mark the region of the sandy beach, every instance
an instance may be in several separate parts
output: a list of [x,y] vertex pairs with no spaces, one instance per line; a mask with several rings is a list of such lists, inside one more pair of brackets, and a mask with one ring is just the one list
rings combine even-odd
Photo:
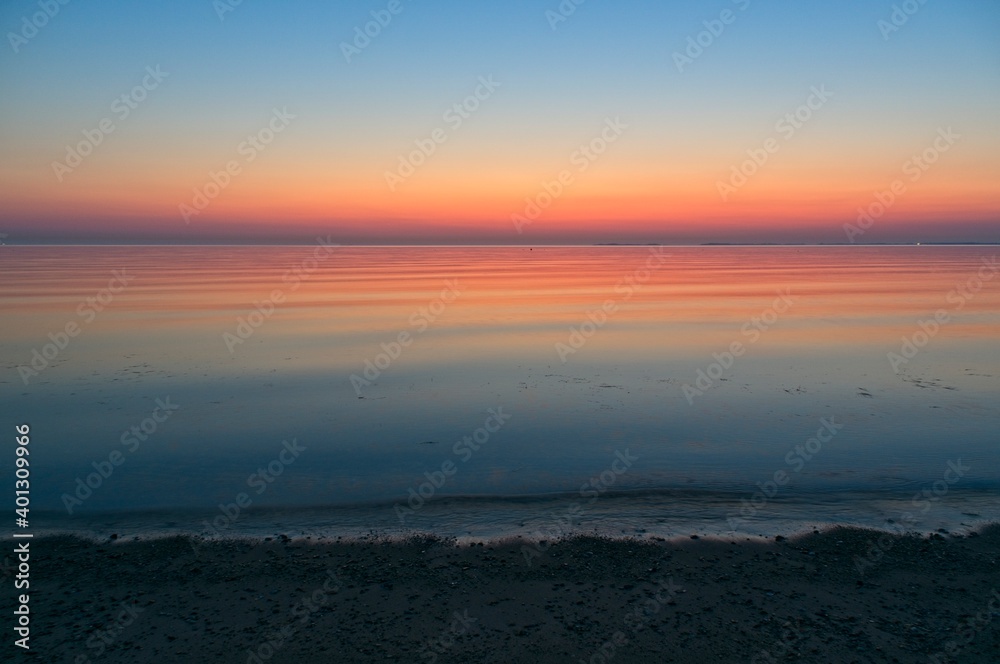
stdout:
[[263,542],[197,542],[186,539],[90,542],[65,536],[35,540],[32,549],[32,656],[43,662],[448,662],[929,662],[995,662],[1000,646],[999,526],[964,535],[900,536],[843,528],[776,541],[679,540],[648,542],[579,538],[536,546],[484,543],[461,547],[439,540],[336,542],[276,538]]

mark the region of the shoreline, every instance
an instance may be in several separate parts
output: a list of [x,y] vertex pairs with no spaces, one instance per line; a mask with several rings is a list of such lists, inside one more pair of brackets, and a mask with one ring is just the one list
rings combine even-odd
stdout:
[[82,512],[71,516],[52,510],[35,510],[33,524],[38,536],[73,535],[96,541],[114,534],[130,540],[181,536],[222,540],[261,540],[282,535],[324,541],[355,540],[373,535],[400,541],[415,535],[498,544],[516,537],[530,540],[588,536],[659,541],[698,535],[702,537],[768,539],[776,536],[793,537],[839,526],[879,530],[895,534],[949,532],[962,534],[1000,522],[997,491],[973,486],[953,491],[916,519],[910,492],[810,492],[776,497],[748,511],[740,501],[745,492],[693,489],[648,490],[607,492],[599,501],[587,503],[577,493],[509,496],[441,496],[400,520],[392,502],[297,506],[257,506],[242,510],[231,504],[232,510],[185,508]]
[[188,540],[194,548],[225,544],[262,545],[275,541],[290,544],[326,545],[371,544],[375,543],[400,545],[415,540],[431,540],[461,548],[480,544],[497,547],[552,541],[588,539],[635,544],[679,544],[693,539],[708,542],[765,543],[797,539],[813,535],[820,535],[835,530],[847,530],[871,533],[876,538],[885,535],[904,538],[928,538],[938,535],[957,538],[975,537],[984,530],[1000,526],[1000,522],[990,519],[977,519],[952,529],[938,527],[906,528],[897,522],[876,526],[842,522],[804,525],[798,528],[773,529],[765,533],[745,531],[709,531],[705,529],[691,529],[683,532],[657,533],[644,528],[637,532],[611,534],[594,529],[579,529],[560,531],[490,535],[446,534],[429,530],[414,529],[391,531],[372,528],[365,532],[321,533],[315,530],[302,530],[299,534],[290,535],[296,528],[272,528],[265,534],[262,526],[249,531],[237,528],[218,534],[195,534],[189,530],[132,532],[128,527],[118,528],[109,525],[75,529],[35,528],[37,539],[72,539],[97,545],[153,542],[171,540]]
[[965,535],[901,536],[882,531],[841,527],[768,541],[718,537],[650,541],[579,536],[535,545],[525,542],[456,544],[424,536],[394,542],[374,535],[366,541],[320,541],[283,537],[256,542],[232,540],[197,542],[191,538],[89,541],[60,535],[37,538],[32,542],[32,650],[50,662],[137,662],[150,661],[273,662],[626,662],[781,661],[792,652],[805,662],[921,662],[955,644],[963,662],[991,662],[1000,645],[1000,525],[994,524]]

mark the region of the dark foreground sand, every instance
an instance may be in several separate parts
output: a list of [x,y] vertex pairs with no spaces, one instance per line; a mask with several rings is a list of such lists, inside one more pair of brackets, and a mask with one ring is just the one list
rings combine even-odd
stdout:
[[[32,542],[32,654],[17,661],[82,662],[533,662],[1000,662],[1000,528],[994,526],[969,537],[898,538],[867,531],[839,529],[785,541],[763,543],[698,540],[640,543],[581,538],[554,544],[528,568],[520,545],[458,547],[434,540],[340,544],[277,540],[260,544],[209,542],[196,554],[188,540],[91,543],[67,537]],[[860,574],[853,557],[871,553],[882,558]],[[10,593],[4,593],[4,615],[10,616]],[[956,657],[927,658],[951,648]],[[7,643],[1,660],[16,649]]]

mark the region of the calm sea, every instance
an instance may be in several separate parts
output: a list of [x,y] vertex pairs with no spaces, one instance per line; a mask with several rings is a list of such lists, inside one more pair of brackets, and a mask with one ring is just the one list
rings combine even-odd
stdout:
[[[31,424],[31,507],[36,529],[82,532],[331,535],[424,532],[463,537],[594,532],[643,536],[718,533],[775,534],[834,522],[950,531],[1000,517],[1000,286],[995,247],[420,247],[338,248],[319,243],[309,247],[1,247],[0,252],[3,423],[12,442],[16,423]],[[12,479],[10,444],[0,467]]]

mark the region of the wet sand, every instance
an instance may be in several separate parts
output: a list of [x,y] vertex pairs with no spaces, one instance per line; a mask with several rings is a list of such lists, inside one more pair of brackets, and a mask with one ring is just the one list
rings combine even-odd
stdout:
[[[991,526],[969,536],[901,537],[857,529],[837,529],[780,541],[693,540],[646,542],[577,538],[527,550],[519,543],[460,546],[434,539],[337,543],[278,538],[265,542],[213,542],[195,545],[187,539],[95,543],[67,537],[37,539],[32,543],[32,655],[23,661],[66,662],[488,662],[929,662],[928,657],[941,652],[939,661],[996,662],[1000,646],[1000,526]],[[861,558],[872,563],[859,571]]]

